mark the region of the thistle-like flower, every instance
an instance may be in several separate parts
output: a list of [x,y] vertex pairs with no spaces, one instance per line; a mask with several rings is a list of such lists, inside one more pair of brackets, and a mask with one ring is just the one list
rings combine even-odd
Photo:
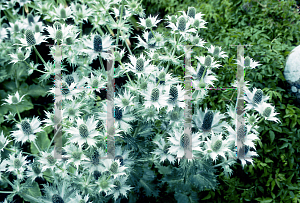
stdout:
[[141,18],[140,17],[140,22],[139,24],[146,29],[150,29],[154,27],[157,27],[157,25],[161,20],[162,19],[158,20],[157,19],[158,15],[155,17],[151,17],[151,14],[149,17],[145,19]]
[[87,143],[89,148],[91,146],[96,146],[96,141],[94,137],[95,137],[100,135],[98,131],[95,130],[97,123],[98,122],[94,121],[94,116],[93,116],[89,118],[88,118],[86,122],[82,121],[84,120],[80,118],[77,119],[77,128],[73,127],[69,127],[71,128],[65,131],[69,133],[72,135],[72,139],[68,139],[70,140],[67,142],[77,143],[81,149],[84,143]]
[[3,131],[1,131],[0,140],[0,151],[3,151],[5,147],[6,147],[9,142],[12,142],[6,138],[3,133]]
[[8,165],[7,170],[8,172],[12,172],[13,174],[17,176],[18,179],[23,180],[24,176],[24,171],[27,169],[26,164],[29,162],[26,160],[27,156],[22,156],[22,155],[21,151],[19,154],[15,154],[15,153],[9,155],[9,159],[6,159],[6,164]]
[[281,122],[278,118],[275,117],[275,116],[280,113],[275,113],[275,107],[270,104],[270,103],[263,102],[261,103],[255,107],[254,108],[255,110],[259,112],[259,114],[265,118],[265,120],[275,121],[276,123]]
[[11,105],[15,105],[23,101],[23,97],[27,95],[25,93],[20,99],[20,96],[18,92],[18,91],[14,94],[16,95],[8,95],[8,98],[3,100],[6,102],[1,105],[4,105],[6,104]]
[[61,5],[60,3],[59,7],[55,8],[55,12],[51,11],[48,13],[53,16],[53,21],[56,20],[61,20],[65,21],[69,18],[73,18],[74,20],[74,16],[72,16],[72,12],[73,13],[70,7],[65,8],[62,3]]
[[168,153],[169,149],[169,146],[168,145],[163,138],[161,138],[158,140],[153,141],[156,145],[157,143],[158,148],[157,148],[152,152],[151,153],[156,155],[156,156],[160,158],[160,162],[165,162],[163,161],[167,160],[171,163],[173,164],[175,161],[175,160],[174,156]]
[[227,126],[226,125],[225,121],[220,122],[221,119],[226,118],[226,116],[220,114],[220,112],[216,111],[217,112],[210,111],[206,108],[204,112],[200,109],[196,109],[196,113],[193,115],[194,127],[196,127],[202,131],[203,133],[202,142],[212,131],[215,133],[220,133],[223,131],[222,128],[223,127]]
[[139,58],[137,58],[134,56],[130,55],[129,58],[131,63],[126,63],[125,66],[126,71],[124,72],[128,72],[130,71],[134,73],[138,76],[138,79],[141,78],[142,75],[146,77],[148,77],[153,70],[155,68],[150,63],[151,60],[146,60],[145,56],[142,53]]
[[263,91],[254,87],[251,93],[248,88],[245,88],[245,91],[246,95],[244,99],[247,101],[246,108],[247,109],[254,109],[258,105],[262,103],[267,101],[269,98],[269,96],[265,96],[263,95]]
[[113,183],[115,187],[111,188],[113,189],[111,190],[106,194],[108,195],[113,194],[114,200],[116,201],[118,197],[122,195],[126,197],[127,199],[127,191],[131,190],[133,187],[126,185],[126,183],[127,177],[125,176],[121,176],[116,179],[115,178]]
[[31,52],[31,51],[30,47],[26,47],[26,51],[25,56],[23,50],[22,52],[22,47],[19,47],[17,53],[12,54],[8,54],[10,55],[12,59],[10,63],[16,64],[15,63],[24,61],[30,56]]
[[206,47],[207,48],[209,53],[213,54],[215,57],[222,58],[228,57],[225,52],[221,51],[221,47],[216,47],[212,45],[211,46],[210,48]]
[[[263,65],[258,63],[258,62],[253,61],[253,59],[251,59],[248,55],[245,59],[242,55],[241,58],[241,60],[235,60],[237,61],[236,65],[237,64],[246,68],[254,69],[256,67],[261,65]],[[250,59],[250,63],[249,61]]]
[[11,135],[14,137],[16,142],[21,142],[22,144],[26,142],[27,141],[34,142],[36,138],[36,137],[35,133],[43,131],[40,126],[41,123],[37,117],[33,117],[33,118],[31,121],[31,123],[29,119],[25,118],[19,123],[15,125],[20,129],[16,131],[13,131]]
[[18,40],[22,43],[20,44],[13,44],[16,45],[20,45],[22,47],[26,47],[30,46],[29,47],[37,45],[39,45],[43,42],[47,42],[40,32],[37,32],[33,33],[33,31],[28,29],[29,30],[26,30],[24,34],[24,38],[21,38]]

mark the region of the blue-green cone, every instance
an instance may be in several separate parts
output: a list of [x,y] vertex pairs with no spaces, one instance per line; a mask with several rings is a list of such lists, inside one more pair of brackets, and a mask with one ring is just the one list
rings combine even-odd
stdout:
[[253,97],[253,101],[255,104],[259,104],[262,100],[263,92],[261,89],[258,89],[255,93]]
[[197,28],[200,26],[200,21],[197,19],[195,20],[193,25]]
[[144,62],[143,58],[138,58],[136,62],[136,69],[138,72],[142,72],[144,69]]
[[36,161],[35,160],[32,164],[32,168],[34,173],[37,175],[41,173],[41,168],[40,170],[39,163]]
[[15,169],[19,169],[22,165],[19,159],[18,158],[14,160],[14,164],[13,164]]
[[189,137],[184,135],[184,133],[180,138],[180,146],[184,148],[186,148],[189,144]]
[[212,64],[212,60],[211,56],[207,55],[205,58],[205,62],[204,65],[206,66],[210,66]]
[[176,88],[177,87],[172,85],[170,88],[169,93],[171,102],[172,101],[173,102],[177,100],[178,98],[178,89]]
[[33,133],[32,129],[28,121],[24,120],[23,120],[20,125],[21,125],[22,130],[24,134],[28,136],[29,135]]
[[70,37],[69,36],[66,40],[66,44],[68,45],[72,45],[73,43],[73,39]]
[[271,107],[267,107],[263,112],[263,116],[265,117],[269,117],[271,115],[272,109]]
[[61,30],[57,30],[56,33],[56,40],[62,40],[63,36],[63,34]]
[[212,124],[213,120],[213,117],[214,115],[212,111],[208,111],[205,115],[204,117],[202,126],[202,130],[206,131],[211,129]]
[[99,152],[96,150],[94,150],[92,156],[91,157],[91,161],[93,165],[99,165],[100,161],[99,156],[100,158]]
[[154,38],[153,33],[151,32],[149,32],[148,37],[148,46],[150,47],[154,47],[156,44],[156,42],[152,43],[149,43],[152,38]]
[[30,24],[34,23],[34,16],[32,14],[28,14],[27,18],[28,20],[29,25],[32,25]]
[[69,91],[67,84],[63,83],[61,89],[62,95],[66,96],[66,95],[70,93],[70,89]]
[[218,140],[213,144],[212,149],[213,151],[217,152],[222,146],[222,140]]
[[66,18],[67,16],[66,11],[63,7],[60,11],[60,14],[61,18]]
[[79,133],[81,137],[86,138],[88,137],[89,133],[88,134],[88,129],[86,124],[81,124],[79,127]]
[[111,166],[110,169],[110,170],[113,174],[117,173],[118,169],[118,163],[114,161]]
[[122,109],[118,107],[115,107],[115,117],[117,120],[121,120],[122,118]]
[[249,67],[250,65],[250,61],[251,63],[250,58],[248,55],[246,58],[245,56],[244,62],[244,66]]
[[36,41],[34,35],[32,31],[28,29],[27,31],[26,29],[25,36],[27,44],[31,46],[36,44]]
[[218,56],[220,52],[220,47],[215,47],[213,54],[213,55]]
[[178,30],[183,31],[187,30],[186,29],[186,20],[182,15],[178,20]]
[[94,45],[94,51],[97,52],[101,52],[102,50],[102,40],[100,35],[96,35],[95,34],[93,43]]
[[243,142],[244,142],[245,137],[247,132],[247,129],[245,125],[243,125],[239,126],[239,128],[237,134],[239,140]]
[[145,23],[147,28],[151,28],[153,26],[152,23],[151,19],[147,18],[145,21]]
[[151,100],[154,102],[158,101],[159,97],[159,89],[158,88],[154,88],[151,93]]
[[203,79],[206,75],[205,67],[201,65],[201,66],[197,74],[198,80],[200,81],[202,77],[203,73],[204,73]]
[[48,155],[46,159],[47,159],[47,160],[50,165],[54,165],[56,163],[56,159],[51,155]]
[[100,174],[102,173],[97,170],[95,170],[93,174],[95,179],[98,180],[98,178],[102,175]]
[[52,197],[52,202],[55,203],[64,203],[63,199],[58,195],[56,194],[55,193]]
[[192,18],[195,18],[196,13],[196,9],[193,7],[189,7],[188,10],[187,15]]

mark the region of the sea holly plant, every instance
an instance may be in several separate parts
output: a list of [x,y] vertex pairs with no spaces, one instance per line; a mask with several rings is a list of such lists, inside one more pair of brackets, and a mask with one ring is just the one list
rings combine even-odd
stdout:
[[[204,108],[202,101],[208,94],[208,88],[214,87],[214,82],[219,79],[213,70],[222,67],[217,60],[228,56],[218,47],[213,45],[207,46],[200,33],[206,22],[201,18],[202,14],[192,7],[176,16],[170,16],[166,19],[150,16],[146,17],[138,1],[78,1],[70,5],[53,2],[49,7],[50,11],[44,11],[41,3],[29,2],[21,5],[30,10],[27,14],[28,25],[20,23],[26,18],[15,19],[9,15],[10,24],[14,27],[4,28],[2,39],[5,45],[14,47],[3,66],[23,64],[27,71],[27,76],[37,72],[42,75],[38,78],[41,86],[49,82],[58,69],[63,72],[61,79],[61,89],[57,95],[55,86],[47,91],[49,96],[61,97],[61,114],[58,118],[54,108],[47,109],[44,115],[25,116],[19,107],[25,98],[31,97],[25,90],[9,92],[7,96],[1,100],[3,106],[16,107],[16,112],[7,112],[6,121],[13,123],[13,129],[7,133],[1,132],[0,146],[1,156],[0,169],[1,173],[0,180],[5,187],[0,193],[8,194],[4,202],[11,202],[16,195],[30,202],[107,202],[111,201],[120,202],[123,197],[135,202],[144,195],[158,197],[165,183],[178,202],[198,201],[197,193],[209,189],[215,189],[218,185],[215,174],[217,170],[222,170],[226,176],[231,176],[233,172],[230,167],[240,159],[243,167],[249,162],[255,164],[253,157],[258,155],[255,151],[255,140],[259,140],[257,129],[260,122],[267,120],[278,122],[274,107],[267,102],[268,97],[247,82],[241,83],[233,81],[232,86],[245,89],[247,106],[244,126],[238,128],[236,123],[238,119],[235,107],[228,104],[227,114],[221,114],[220,110]],[[174,66],[181,67],[185,65],[184,59],[187,46],[193,46],[209,50],[207,54],[194,56],[191,66],[186,66],[193,84],[192,99],[193,104],[192,129],[187,135],[184,124],[187,120],[184,115],[186,90],[181,77],[174,74]],[[127,77],[125,85],[116,85],[116,93],[113,92],[114,106],[110,106],[109,99],[100,98],[99,94],[110,84],[108,66],[114,67],[114,78]],[[130,23],[141,26],[143,35],[135,36],[138,40],[137,46],[143,50],[137,54],[132,50],[129,38],[134,33]],[[52,59],[46,62],[36,47],[47,40],[53,40],[56,46],[47,46]],[[168,36],[155,30],[157,24],[165,20],[171,30]],[[245,68],[254,68],[259,64],[251,59],[243,58],[236,63]],[[236,139],[243,140],[246,149],[243,157],[236,157]],[[63,145],[60,159],[56,159],[53,152],[57,152],[57,138],[61,132]],[[88,33],[83,32],[82,27],[83,22],[90,22],[93,27]],[[114,136],[115,150],[111,153],[107,138]],[[29,55],[33,51],[42,64],[30,60]],[[186,150],[191,145],[192,159],[186,157]],[[109,129],[107,125],[110,117],[114,119],[113,127]],[[57,67],[55,60],[57,56],[61,57],[61,67]],[[41,179],[45,182],[40,190],[37,183]],[[92,65],[96,60],[100,67],[93,68]],[[66,19],[73,19],[74,23],[66,24]],[[19,146],[30,145],[27,151]],[[107,153],[114,154],[112,159],[107,158]],[[34,23],[43,28],[35,30]],[[56,126],[60,126],[59,131],[53,131]],[[45,19],[52,24],[45,26]],[[11,54],[18,49],[18,55]],[[139,19],[139,23],[134,23],[135,18]],[[27,50],[25,56],[22,47]],[[43,18],[36,18],[41,13]],[[6,31],[10,31],[9,38]],[[17,112],[18,118],[14,118]]]

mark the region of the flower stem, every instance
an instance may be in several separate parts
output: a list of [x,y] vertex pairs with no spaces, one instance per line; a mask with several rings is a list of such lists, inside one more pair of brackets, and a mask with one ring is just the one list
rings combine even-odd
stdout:
[[16,108],[17,112],[20,122],[22,122],[22,121],[17,105]]
[[15,193],[12,191],[0,191],[0,193],[6,193],[10,194],[11,193]]
[[6,177],[2,176],[4,177],[0,177],[2,178],[10,185],[11,185],[14,190],[15,186],[10,182],[12,181],[9,181]]
[[41,152],[35,141],[33,141],[33,143],[39,152],[40,154]]
[[105,67],[103,63],[101,55],[97,56],[99,57],[99,61],[102,69],[105,70]]
[[82,23],[80,23],[80,38],[82,38],[82,34],[83,32],[82,27]]
[[42,73],[47,74],[49,72],[40,71],[42,70],[35,69],[31,66],[24,60],[23,62],[31,69],[33,69]]
[[256,125],[259,125],[264,119],[265,121],[265,118],[261,118]]
[[[134,85],[134,84],[130,78],[127,72],[126,73],[126,74],[128,78],[132,85],[133,87]],[[122,62],[119,60],[118,62],[120,63],[122,68],[125,70],[125,67],[124,67]]]
[[43,58],[42,58],[40,54],[34,45],[33,47],[36,53],[39,57],[43,63],[45,66],[46,64],[46,63]]
[[53,142],[56,136],[61,129],[62,127],[62,125],[60,125],[59,129],[57,131],[54,135],[50,143],[49,144],[48,149],[47,147],[47,151],[48,153],[49,149]]

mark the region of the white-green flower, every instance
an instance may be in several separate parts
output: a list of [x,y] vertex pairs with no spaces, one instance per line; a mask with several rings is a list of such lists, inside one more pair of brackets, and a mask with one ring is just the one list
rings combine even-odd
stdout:
[[27,156],[22,156],[22,155],[21,151],[19,154],[14,153],[9,155],[9,157],[10,158],[6,159],[7,169],[8,172],[12,172],[15,176],[16,175],[18,179],[22,180],[24,178],[24,174],[23,174],[27,167],[26,168],[26,164],[29,162],[25,160]]
[[8,95],[8,98],[7,99],[3,99],[6,103],[1,104],[3,105],[8,104],[8,105],[12,105],[17,104],[23,101],[23,97],[27,95],[25,94],[20,98],[19,92],[17,90],[15,94],[16,95]]
[[53,19],[51,20],[64,20],[64,21],[68,19],[69,18],[73,18],[74,20],[74,16],[72,16],[72,11],[70,7],[65,8],[63,4],[61,4],[53,10],[55,10],[55,12],[51,11],[49,11],[49,14],[53,16]]
[[[88,93],[94,90],[100,93],[100,91],[104,88],[106,88],[107,81],[105,81],[104,76],[101,75],[103,74],[99,74],[95,76],[94,77],[93,73],[91,73],[91,77],[90,78],[86,77],[84,77],[86,82],[87,82],[87,86],[85,87],[88,87],[87,93]],[[94,89],[95,88],[97,89]]]
[[69,144],[64,147],[63,147],[67,154],[66,156],[68,157],[67,161],[65,162],[68,164],[73,164],[76,168],[78,170],[80,165],[81,165],[84,160],[88,161],[88,159],[84,154],[81,148],[80,148],[76,146],[72,143],[70,144]]
[[222,127],[224,127],[227,125],[225,121],[222,121],[220,122],[221,119],[226,118],[226,116],[219,113],[221,112],[217,111],[208,110],[207,107],[203,113],[201,106],[200,109],[196,109],[195,112],[194,116],[193,114],[194,127],[196,127],[201,130],[202,133],[203,131],[202,142],[212,131],[215,133],[220,133],[223,131]]
[[261,103],[254,108],[255,110],[259,112],[260,115],[265,118],[265,120],[275,121],[276,123],[280,122],[281,123],[280,119],[276,118],[275,116],[280,113],[275,113],[275,107],[270,104],[270,103],[263,102]]
[[67,25],[59,23],[60,25],[59,27],[53,26],[48,26],[44,29],[50,34],[48,36],[47,34],[47,39],[51,38],[56,43],[58,41],[60,41],[66,44],[66,41],[67,37],[71,36],[74,31],[75,31],[72,25]]
[[109,178],[104,175],[101,175],[96,182],[97,186],[97,190],[99,193],[104,192],[106,196],[110,191],[111,191],[114,186],[113,181],[114,179],[112,178],[106,179]]
[[19,123],[15,125],[20,129],[16,131],[12,131],[11,135],[14,137],[16,142],[21,142],[22,144],[26,142],[27,141],[34,142],[36,138],[36,133],[39,132],[43,131],[41,127],[40,128],[41,122],[37,117],[33,117],[31,121],[27,118],[24,119]]
[[123,109],[127,108],[132,109],[132,108],[135,104],[135,100],[134,102],[135,96],[130,92],[132,91],[128,90],[125,88],[122,92],[121,90],[117,97],[114,98],[115,105],[121,108],[122,109]]
[[98,131],[95,130],[97,123],[98,122],[94,120],[94,116],[93,116],[89,118],[88,118],[86,122],[82,121],[84,120],[80,118],[77,119],[77,127],[70,127],[70,129],[67,129],[66,132],[70,134],[71,134],[71,138],[68,141],[68,143],[77,143],[81,149],[84,143],[87,143],[89,147],[92,146],[96,146],[96,141],[95,137],[100,135]]
[[71,203],[73,202],[72,199],[75,198],[75,190],[72,189],[70,182],[67,181],[69,180],[60,180],[58,184],[57,182],[58,185],[54,185],[44,184],[44,196],[39,198],[41,203]]
[[251,65],[247,66],[243,63],[245,63],[245,59],[242,55],[241,58],[241,60],[237,60],[239,59],[235,60],[238,62],[234,64],[237,64],[246,68],[250,67],[248,68],[253,69],[258,66],[263,65],[258,63],[259,62],[252,61],[254,60],[250,58],[250,64]]
[[22,47],[29,47],[37,45],[39,45],[43,42],[48,42],[44,39],[46,38],[39,32],[32,33],[34,32],[33,31],[29,29],[27,29],[24,34],[24,37],[19,39],[19,41],[22,43],[20,44],[17,43],[13,45],[18,45]]
[[269,97],[270,96],[267,96],[263,95],[263,91],[260,89],[255,88],[257,87],[253,87],[252,93],[248,88],[244,88],[244,89],[246,96],[243,98],[247,101],[246,108],[247,109],[253,109],[259,105],[260,104],[264,102],[268,101]]
[[75,24],[83,23],[83,21],[85,21],[87,22],[89,17],[90,17],[94,14],[93,9],[89,8],[84,4],[80,4],[77,2],[75,3],[71,3],[71,9],[73,13],[74,17]]
[[192,82],[192,86],[196,88],[194,89],[200,90],[198,89],[206,88],[210,86],[214,87],[214,81],[217,81],[216,75],[208,68],[207,68],[199,63],[197,65],[197,69],[195,70],[191,65],[190,68],[187,70],[189,70],[191,74],[193,79]]
[[209,53],[213,54],[215,57],[222,58],[228,57],[225,52],[221,51],[221,47],[211,45],[211,47],[209,48],[207,47]]
[[169,149],[169,147],[163,138],[161,138],[158,140],[153,141],[156,145],[157,143],[158,148],[157,148],[152,152],[151,153],[156,155],[159,159],[160,157],[160,162],[165,162],[163,161],[167,160],[171,163],[173,164],[175,161],[175,160],[174,156],[168,153]]
[[207,141],[203,141],[203,143],[205,143],[204,149],[202,149],[203,152],[206,159],[210,158],[208,157],[212,158],[213,161],[216,162],[218,156],[220,156],[224,158],[226,161],[226,152],[230,153],[230,146],[232,145],[232,141],[231,139],[227,139],[223,140],[223,138],[222,133],[221,133],[217,135],[212,132],[212,135],[210,140],[208,137]]
[[171,137],[168,138],[169,141],[171,146],[169,149],[169,153],[175,155],[177,156],[175,157],[182,158],[185,154],[185,149],[187,149],[191,141],[192,143],[192,151],[199,151],[201,150],[200,146],[199,146],[201,142],[199,139],[201,134],[199,132],[197,133],[191,133],[191,136],[192,140],[188,140],[190,135],[185,134],[183,125],[177,128],[173,128],[171,134],[170,132]]
[[104,159],[102,162],[102,163],[104,166],[102,170],[104,173],[104,171],[108,171],[114,178],[114,179],[120,176],[125,175],[126,175],[125,170],[125,169],[129,167],[127,167],[123,165],[122,167],[120,164],[120,160]]
[[135,49],[141,47],[141,46],[145,48],[146,49],[157,49],[161,48],[164,44],[165,43],[165,39],[163,38],[162,34],[156,32],[155,31],[153,36],[153,33],[151,31],[149,32],[145,30],[143,36],[143,37],[145,40],[145,41],[139,36],[137,36],[137,38],[139,41]]
[[131,190],[133,187],[126,185],[127,176],[126,178],[126,176],[122,176],[120,177],[116,179],[115,178],[113,183],[115,186],[113,189],[108,192],[108,195],[113,194],[114,200],[116,201],[118,197],[122,195],[126,197],[127,199],[127,191]]
[[30,47],[26,47],[26,53],[24,54],[23,50],[22,52],[22,47],[19,47],[17,53],[12,54],[8,54],[10,55],[12,59],[10,63],[16,64],[15,63],[24,61],[29,57],[31,53],[31,49]]
[[33,163],[32,163],[28,166],[28,170],[26,172],[26,177],[30,178],[32,183],[37,177],[42,178],[43,178],[43,175],[41,165],[37,159],[35,159]]
[[143,18],[139,18],[140,20],[140,24],[138,21],[138,25],[139,24],[146,29],[151,29],[149,28],[157,27],[157,25],[161,20],[162,19],[158,20],[157,19],[158,15],[155,17],[151,17],[151,14],[149,17],[145,19]]

